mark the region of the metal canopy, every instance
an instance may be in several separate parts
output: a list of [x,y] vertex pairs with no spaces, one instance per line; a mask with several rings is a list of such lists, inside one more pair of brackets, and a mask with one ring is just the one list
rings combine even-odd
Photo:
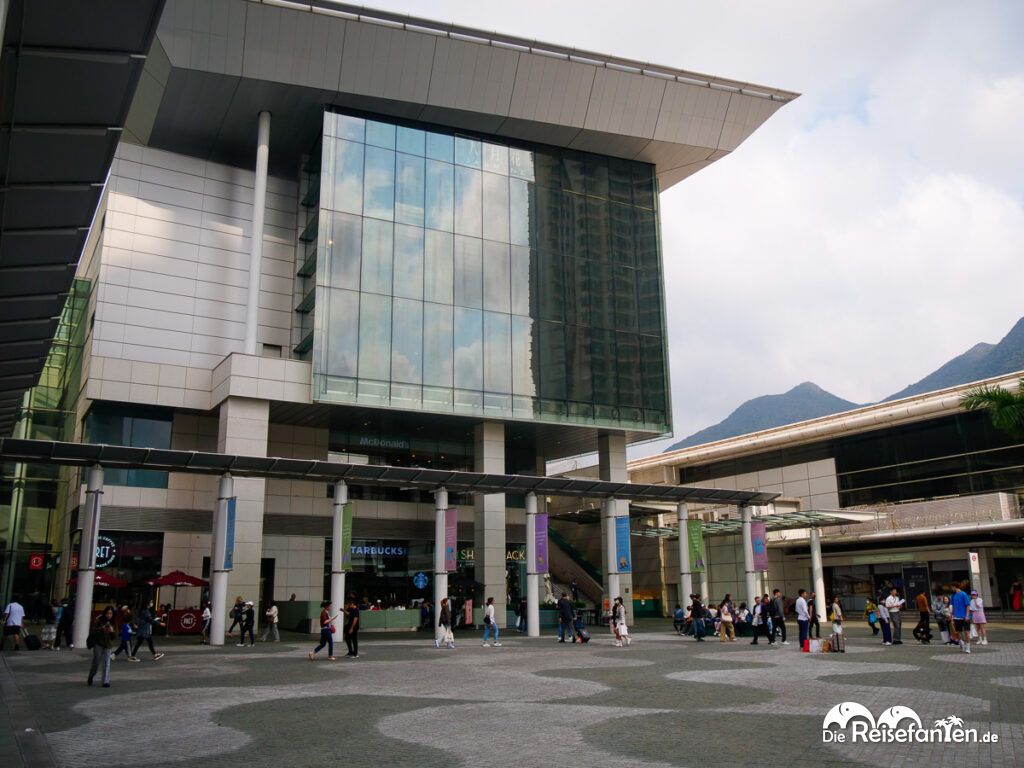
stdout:
[[655,501],[727,504],[765,504],[779,495],[740,491],[726,491],[668,485],[635,484],[587,479],[497,474],[329,462],[317,460],[248,456],[10,438],[0,438],[0,461],[52,464],[83,467],[99,464],[106,468],[154,470],[244,476],[332,482],[342,480],[352,485],[388,486],[430,491],[443,487],[452,492],[525,494],[531,492],[544,495]]
[[[875,519],[875,514],[868,512],[833,510],[804,510],[800,511],[781,512],[754,517],[753,520],[764,522],[767,531],[776,531],[812,528],[869,522]],[[706,537],[742,534],[742,519],[727,519],[702,522],[702,534]],[[678,527],[665,527],[661,528],[646,528],[638,534],[660,538],[678,538],[679,532]],[[635,514],[631,509],[631,516],[641,517],[649,516],[653,513],[663,513],[668,510],[656,510],[640,505]]]
[[7,14],[0,61],[0,331],[0,434],[10,433],[24,392],[37,383],[90,227],[165,0],[108,0],[100,4],[71,0],[11,0]]

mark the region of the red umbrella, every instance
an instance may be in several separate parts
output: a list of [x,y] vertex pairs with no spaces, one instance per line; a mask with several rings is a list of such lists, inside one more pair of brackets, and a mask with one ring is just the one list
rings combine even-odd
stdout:
[[[113,588],[122,588],[128,585],[126,581],[111,575],[102,570],[96,570],[94,580],[94,585],[99,586]],[[77,585],[77,573],[68,580],[69,585]]]
[[154,586],[193,587],[204,587],[208,586],[208,582],[200,578],[194,577],[179,570],[176,570],[164,575],[146,581],[147,585]]

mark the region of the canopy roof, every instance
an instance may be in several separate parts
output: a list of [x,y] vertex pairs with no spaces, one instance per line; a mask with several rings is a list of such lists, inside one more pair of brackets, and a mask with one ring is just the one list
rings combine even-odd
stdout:
[[[766,515],[755,516],[754,520],[764,522],[767,531],[776,531],[813,528],[868,522],[875,519],[874,513],[857,511],[835,510],[801,510],[771,513]],[[742,519],[725,519],[714,521],[706,521],[701,524],[704,537],[742,534]],[[636,532],[641,535],[663,538],[677,538],[680,532],[677,527],[646,528]],[[650,516],[654,512],[667,512],[665,509],[656,510],[639,504],[635,510],[631,509],[631,516],[638,517]]]

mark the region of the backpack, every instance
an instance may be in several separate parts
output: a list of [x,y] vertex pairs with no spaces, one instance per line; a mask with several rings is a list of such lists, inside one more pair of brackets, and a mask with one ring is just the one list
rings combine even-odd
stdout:
[[86,640],[86,645],[87,649],[93,649],[95,645],[95,640],[94,633],[90,632]]

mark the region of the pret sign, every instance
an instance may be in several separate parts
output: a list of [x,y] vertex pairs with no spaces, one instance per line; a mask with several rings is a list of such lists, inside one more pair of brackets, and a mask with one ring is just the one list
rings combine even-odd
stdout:
[[44,570],[45,564],[45,553],[31,553],[29,557],[29,565],[28,563],[29,570],[36,571]]

